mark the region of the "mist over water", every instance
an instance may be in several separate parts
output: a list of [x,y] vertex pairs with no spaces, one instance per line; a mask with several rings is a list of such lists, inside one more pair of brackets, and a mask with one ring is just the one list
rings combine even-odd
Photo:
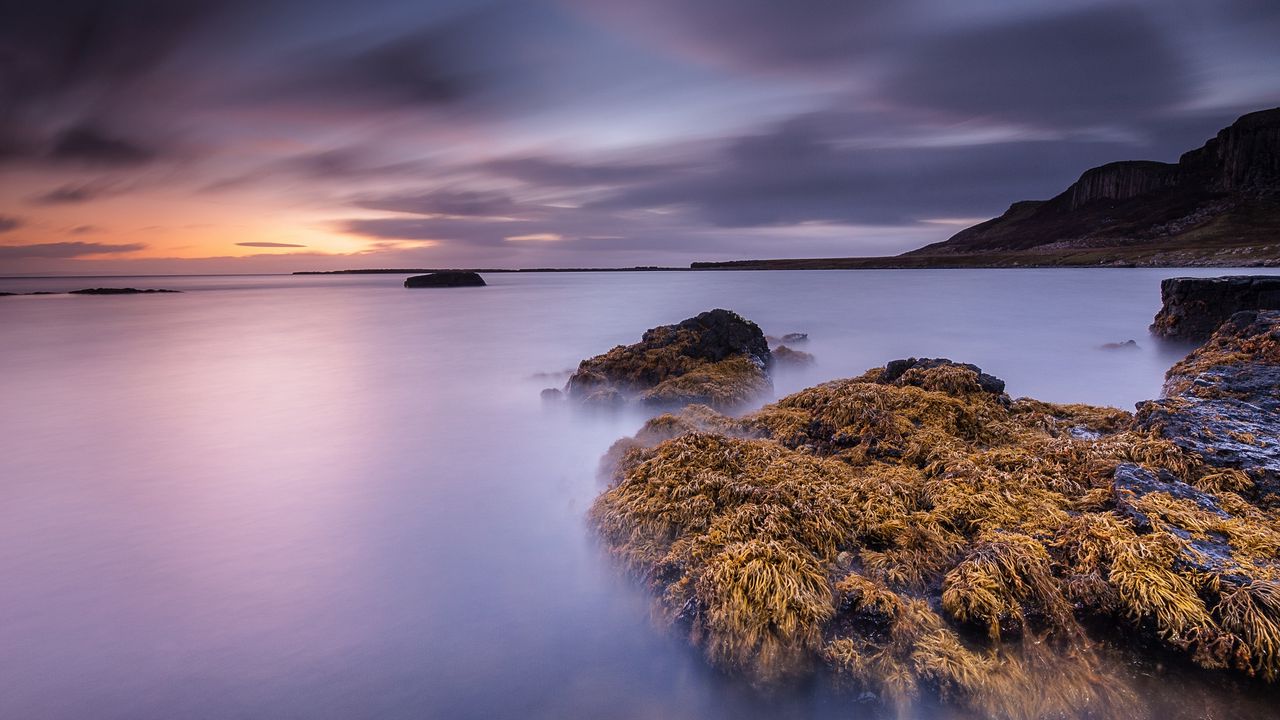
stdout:
[[[816,366],[775,376],[778,396],[907,356],[942,356],[975,364],[1007,381],[1010,395],[1124,407],[1158,395],[1163,373],[1187,348],[1163,346],[1146,335],[1165,276],[1231,274],[1221,270],[1043,270],[489,274],[487,288],[405,291],[398,275],[122,278],[0,280],[0,291],[67,290],[98,285],[184,289],[184,295],[9,297],[0,304],[0,717],[61,718],[506,718],[655,718],[848,717],[871,711],[820,683],[767,698],[706,668],[697,654],[649,624],[647,596],[613,569],[594,544],[583,516],[601,486],[594,470],[606,447],[644,422],[639,414],[586,414],[540,401],[541,388],[561,385],[578,360],[638,339],[644,330],[716,307],[734,309],[773,335],[807,331]],[[1099,345],[1136,339],[1139,349],[1102,351]]]

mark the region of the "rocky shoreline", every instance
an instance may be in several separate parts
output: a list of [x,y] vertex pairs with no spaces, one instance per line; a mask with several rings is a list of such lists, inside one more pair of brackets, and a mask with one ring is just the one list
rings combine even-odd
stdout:
[[[1137,412],[1009,397],[1001,380],[973,366],[942,359],[907,359],[792,394],[745,416],[730,416],[689,398],[678,412],[658,416],[610,450],[603,463],[610,483],[591,508],[590,519],[610,555],[651,590],[660,622],[688,638],[714,665],[770,688],[824,671],[899,712],[928,694],[983,716],[1026,718],[1069,716],[1141,716],[1143,704],[1113,658],[1158,664],[1163,658],[1268,684],[1280,673],[1280,312],[1250,310],[1232,315],[1205,344],[1168,371],[1165,397],[1139,404]],[[644,354],[619,347],[610,353],[638,361]],[[601,367],[598,358],[582,363],[588,374]]]

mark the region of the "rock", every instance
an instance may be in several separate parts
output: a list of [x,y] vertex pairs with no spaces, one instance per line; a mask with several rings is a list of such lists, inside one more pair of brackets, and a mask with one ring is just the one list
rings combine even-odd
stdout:
[[439,271],[423,275],[409,277],[404,282],[405,288],[467,287],[483,286],[487,284],[478,273],[463,271]]
[[1126,350],[1139,349],[1139,346],[1135,340],[1131,339],[1121,342],[1111,342],[1105,343],[1100,346],[1100,349],[1107,350]]
[[[932,687],[977,717],[1080,717],[1116,713],[1133,694],[1125,673],[1174,652],[1214,673],[1227,669],[1273,683],[1280,675],[1280,654],[1271,629],[1280,625],[1275,575],[1280,559],[1280,528],[1273,510],[1242,489],[1238,471],[1223,471],[1201,458],[1223,448],[1178,443],[1186,432],[1162,433],[1172,422],[1152,423],[1115,409],[1008,399],[1003,382],[969,363],[911,358],[795,393],[741,418],[700,409],[659,417],[609,451],[610,487],[593,503],[590,518],[608,551],[653,591],[657,618],[682,632],[716,665],[766,686],[828,672],[903,710],[920,687]],[[1241,333],[1211,344],[1206,356],[1229,346],[1254,361],[1267,355],[1270,320],[1258,314],[1226,326]],[[1167,399],[1175,421],[1203,430],[1219,419],[1183,413],[1181,404],[1246,401],[1189,396]],[[1117,650],[1133,654],[1132,663],[1103,663]],[[1141,640],[1117,647],[1116,638],[1136,636]]]
[[1198,456],[1209,466],[1242,471],[1254,483],[1253,494],[1265,503],[1280,501],[1280,311],[1244,311],[1233,315],[1202,345],[1166,373],[1165,398],[1138,404],[1136,427],[1151,431]]
[[1214,495],[1195,488],[1182,481],[1167,470],[1160,470],[1158,474],[1135,464],[1123,463],[1116,468],[1113,484],[1113,494],[1117,510],[1134,522],[1135,529],[1143,533],[1162,532],[1170,534],[1186,544],[1177,556],[1174,567],[1180,570],[1203,573],[1215,573],[1219,579],[1237,586],[1248,584],[1253,580],[1250,575],[1240,569],[1227,537],[1220,533],[1201,532],[1181,514],[1172,514],[1160,519],[1159,525],[1153,522],[1142,505],[1142,500],[1155,492],[1176,500],[1193,504],[1200,512],[1201,517],[1208,516],[1223,521],[1232,520],[1232,516],[1223,509]]
[[[163,289],[139,289],[131,288],[90,288],[71,291],[68,294],[87,295],[116,295],[139,294],[162,293],[178,293],[182,291]],[[35,294],[46,294],[44,293],[32,293]]]
[[773,358],[777,366],[782,367],[799,367],[811,365],[815,362],[815,357],[811,354],[806,352],[795,350],[785,345],[781,345],[772,350]]
[[796,344],[803,343],[808,341],[808,333],[792,332],[779,337],[773,336],[767,336],[766,339],[771,347],[778,345],[789,344]]
[[699,403],[721,408],[732,407],[746,402],[772,389],[767,371],[773,360],[763,334],[757,325],[728,310],[715,309],[673,325],[656,327],[645,332],[640,342],[629,346],[618,346],[606,353],[583,361],[564,387],[568,398],[588,404],[615,406],[635,401],[658,407]]
[[944,367],[962,368],[972,372],[976,379],[978,385],[983,391],[997,395],[1003,394],[1005,387],[1004,380],[983,372],[977,365],[957,363],[945,358],[908,358],[888,362],[876,381],[887,384],[917,384],[909,370],[921,371]]
[[1237,312],[1248,310],[1280,310],[1280,276],[1228,276],[1213,278],[1178,277],[1166,279],[1161,284],[1162,306],[1150,328],[1151,332],[1161,337],[1201,342],[1209,338],[1221,323]]
[[546,388],[541,391],[540,396],[544,402],[560,402],[563,398],[563,394],[561,390],[556,388]]

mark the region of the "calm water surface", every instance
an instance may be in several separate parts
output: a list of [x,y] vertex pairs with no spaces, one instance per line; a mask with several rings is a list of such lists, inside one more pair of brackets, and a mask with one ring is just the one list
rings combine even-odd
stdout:
[[[397,276],[201,277],[0,280],[0,291],[63,290],[106,285],[175,288],[186,294],[112,297],[44,296],[0,300],[0,718],[673,718],[856,717],[869,711],[821,684],[769,699],[706,669],[697,656],[649,625],[644,594],[616,575],[594,545],[582,517],[600,487],[593,468],[611,441],[638,428],[641,416],[587,416],[542,404],[537,394],[584,357],[636,340],[644,329],[718,306],[736,310],[774,334],[808,331],[817,366],[776,379],[779,395],[906,356],[945,356],[977,364],[1008,381],[1010,394],[1126,407],[1158,393],[1163,371],[1186,350],[1159,346],[1146,335],[1163,277],[1224,271],[1082,270],[491,274],[488,288],[408,291]],[[1176,711],[1198,713],[1206,691],[1166,698]],[[1108,352],[1098,346],[1133,338],[1140,349]]]

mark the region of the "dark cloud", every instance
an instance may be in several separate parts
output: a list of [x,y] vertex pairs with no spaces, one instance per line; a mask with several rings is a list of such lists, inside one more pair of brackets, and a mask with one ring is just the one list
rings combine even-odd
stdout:
[[102,228],[94,225],[81,225],[72,228],[69,232],[71,234],[78,234],[76,235],[97,233],[102,231]]
[[613,27],[632,30],[693,57],[764,71],[838,72],[867,57],[886,44],[900,38],[912,16],[927,11],[927,4],[911,0],[790,0],[702,0],[693,3],[680,0],[651,0],[642,3],[625,0],[573,0],[572,5],[609,21]]
[[1074,13],[985,26],[945,33],[903,50],[899,66],[883,84],[883,94],[895,101],[964,117],[984,117],[1031,122],[1052,127],[1121,123],[1165,112],[1189,97],[1194,87],[1182,57],[1142,11],[1125,6],[1099,6]]
[[75,242],[58,242],[24,245],[0,245],[0,258],[14,259],[21,258],[46,258],[68,259],[94,255],[132,253],[145,249],[147,245],[139,243],[118,244]]
[[704,221],[723,227],[777,226],[819,222],[852,224],[901,225],[939,217],[973,217],[998,213],[1014,200],[1049,196],[1057,193],[1091,165],[1117,158],[1118,144],[1092,141],[1035,140],[970,143],[936,146],[930,144],[900,145],[854,144],[838,130],[840,123],[822,113],[794,119],[767,133],[739,138],[707,161],[701,172],[627,188],[591,205],[614,210],[675,207],[689,209]]
[[284,243],[272,242],[241,242],[235,244],[238,246],[260,248],[303,248],[308,246],[301,244]]
[[103,165],[126,166],[143,164],[155,158],[157,152],[134,141],[111,135],[91,126],[82,125],[67,129],[57,137],[50,151],[50,157],[56,160],[72,161]]
[[24,224],[22,219],[14,216],[0,215],[0,233],[5,233],[16,229],[20,227]]

